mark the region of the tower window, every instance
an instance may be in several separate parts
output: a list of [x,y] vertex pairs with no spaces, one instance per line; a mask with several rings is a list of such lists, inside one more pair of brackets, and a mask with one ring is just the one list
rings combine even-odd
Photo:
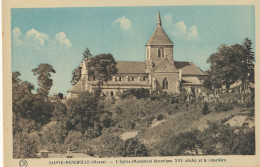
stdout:
[[164,52],[163,48],[159,48],[158,51],[158,57],[164,57]]
[[165,78],[162,83],[162,89],[168,89],[168,83],[167,78]]

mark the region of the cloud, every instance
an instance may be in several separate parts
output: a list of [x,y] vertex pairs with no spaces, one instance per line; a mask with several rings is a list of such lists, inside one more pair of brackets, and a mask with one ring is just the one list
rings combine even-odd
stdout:
[[13,29],[12,33],[13,41],[15,45],[22,45],[22,43],[23,43],[21,39],[23,35],[22,34],[19,28],[17,28],[17,27]]
[[197,39],[199,38],[199,34],[196,26],[194,25],[187,27],[187,25],[182,21],[180,21],[176,23],[173,22],[172,15],[170,14],[168,14],[164,16],[164,22],[165,26],[170,33],[171,33],[171,35],[177,38],[187,40]]
[[27,44],[28,44],[35,47],[39,47],[41,48],[45,46],[46,42],[48,42],[49,38],[47,37],[49,36],[36,30],[32,28],[31,30],[27,31],[26,36],[25,34],[25,39],[24,39],[26,43]]
[[49,50],[55,48],[57,49],[68,48],[72,47],[72,45],[71,41],[67,38],[65,33],[64,32],[60,32],[56,34],[54,38],[50,39],[48,35],[44,33],[38,31],[33,28],[29,30],[24,34],[21,33],[20,29],[16,27],[16,28],[13,29],[12,34],[12,41],[15,47],[16,46],[20,46],[32,48],[39,49]]
[[123,16],[119,18],[118,18],[115,20],[113,22],[114,25],[119,25],[120,28],[124,30],[127,30],[131,28],[132,26],[132,24],[130,20],[124,16]]
[[67,38],[65,33],[63,32],[59,32],[61,33],[57,33],[55,37],[55,43],[59,45],[60,46],[64,46],[68,48],[72,47],[72,45],[71,41]]

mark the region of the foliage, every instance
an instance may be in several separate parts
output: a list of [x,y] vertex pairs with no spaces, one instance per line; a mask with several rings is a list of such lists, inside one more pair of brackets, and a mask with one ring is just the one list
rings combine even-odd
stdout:
[[72,73],[72,77],[71,81],[70,81],[72,85],[75,85],[80,79],[81,75],[81,71],[82,67],[79,66],[73,70]]
[[41,126],[49,122],[51,117],[51,112],[53,107],[51,103],[48,101],[46,101],[36,94],[34,94],[31,92],[33,88],[32,84],[26,81],[22,81],[19,79],[20,73],[18,72],[14,72],[12,78],[13,83],[12,86],[12,101],[13,123],[14,121],[13,128],[13,133],[20,132],[24,128],[25,128],[29,131],[38,129],[40,125]]
[[83,58],[82,61],[88,60],[92,58],[93,58],[93,56],[88,48],[86,48],[82,54],[83,54]]
[[136,138],[131,138],[124,141],[118,137],[112,137],[110,136],[103,141],[105,148],[106,155],[116,156],[125,157],[134,157],[139,156],[137,157],[148,156],[148,154],[149,156],[147,147],[143,144]]
[[211,155],[231,155],[235,154],[242,155],[254,155],[255,153],[255,130],[254,128],[250,129],[234,128],[228,125],[222,124],[218,124],[213,122],[209,122],[209,126],[201,136],[203,141],[204,141],[203,150],[204,150],[206,154]]
[[232,105],[233,104],[221,103],[223,102],[218,102],[212,105],[213,109],[213,111],[218,112],[228,111],[234,108]]
[[163,119],[163,114],[159,114],[157,117],[158,122],[159,121]]
[[204,102],[202,110],[202,114],[205,115],[211,112],[209,110],[208,103],[207,102]]
[[64,144],[68,146],[70,150],[70,151],[74,151],[81,150],[82,148],[82,146],[84,142],[84,138],[81,132],[79,131],[69,131],[68,135],[65,140]]
[[156,148],[159,150],[159,154],[163,156],[172,156],[188,154],[194,154],[194,156],[197,152],[197,148],[202,147],[203,143],[202,140],[199,139],[199,135],[200,135],[198,130],[191,130],[193,131],[189,131],[181,133],[180,134],[171,136],[165,139],[165,141],[160,142],[157,146]]
[[188,155],[186,154],[197,155],[199,152],[206,155],[255,155],[255,128],[250,128],[232,127],[228,125],[222,123],[208,122],[208,127],[203,131],[193,130],[177,134],[163,139],[161,142],[157,143],[155,149],[159,150],[159,155],[165,156]]
[[134,96],[138,99],[144,98],[148,98],[150,95],[150,94],[149,90],[142,88],[140,89],[129,89],[120,94],[119,97],[123,99],[126,98],[130,96]]
[[[82,68],[79,64],[79,66],[75,68],[72,72],[72,77],[71,81],[70,81],[72,85],[74,85],[80,80],[81,74],[81,70]],[[83,57],[81,62],[86,61],[87,61],[93,57],[89,49],[87,47],[82,54],[83,56]]]
[[98,101],[94,98],[93,94],[86,92],[84,92],[80,94],[78,98],[74,99],[69,99],[67,102],[67,130],[74,130],[82,132],[82,134],[84,134],[86,129],[87,129],[94,126],[94,122],[97,120],[98,106]]
[[55,73],[56,72],[52,66],[48,64],[40,64],[37,68],[33,69],[32,70],[32,71],[34,75],[38,75],[38,82],[39,88],[37,89],[38,93],[44,97],[48,97],[47,96],[53,84],[53,80],[49,77],[51,77],[51,73]]
[[16,158],[37,158],[38,147],[37,147],[39,143],[39,137],[37,134],[33,133],[28,133],[24,131],[16,133],[14,137],[13,138],[13,157]]
[[117,73],[116,61],[115,60],[111,54],[100,54],[90,59],[90,60],[87,65],[87,67],[89,70],[89,74],[97,79],[98,83],[97,81],[98,86],[101,86],[103,83],[108,81],[111,80],[113,75]]
[[61,122],[65,122],[66,120],[67,109],[65,105],[66,104],[60,103],[62,102],[57,102],[54,107],[54,109],[52,113],[52,118],[54,121]]
[[46,149],[49,151],[56,153],[65,153],[66,150],[65,150],[63,146],[67,133],[66,128],[59,122],[52,122],[52,123],[48,125],[43,129],[42,130],[40,134],[41,138],[41,144],[40,142],[41,148],[42,149]]
[[246,82],[254,82],[254,54],[252,50],[252,42],[247,37],[241,46],[241,44],[237,44],[229,46],[225,45],[222,45],[219,47],[217,52],[211,55],[207,62],[210,63],[211,84],[216,88],[220,88],[222,85],[226,85],[228,89],[229,87],[232,83],[233,83],[238,80],[241,80],[243,84]]

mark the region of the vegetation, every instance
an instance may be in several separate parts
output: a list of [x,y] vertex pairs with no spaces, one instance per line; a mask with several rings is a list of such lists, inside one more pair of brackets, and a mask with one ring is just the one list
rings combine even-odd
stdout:
[[221,88],[222,85],[226,85],[228,89],[230,85],[235,82],[239,80],[241,80],[243,85],[247,83],[247,84],[251,82],[254,83],[254,54],[252,50],[252,42],[247,37],[242,44],[237,44],[229,46],[225,45],[222,45],[219,47],[217,52],[211,55],[207,62],[210,63],[210,70],[209,70],[212,87],[213,86],[216,88]]
[[[71,84],[74,85],[78,82],[81,76],[81,68],[82,68],[79,64],[79,66],[75,68],[72,72],[72,75]],[[81,62],[88,60],[92,58],[93,58],[93,56],[88,48],[86,48],[83,53],[82,52],[83,57]]]
[[110,54],[100,54],[90,59],[90,60],[87,65],[89,70],[89,75],[94,77],[97,81],[98,86],[104,85],[103,84],[103,83],[108,81],[111,80],[113,75],[117,73],[116,62],[112,55]]
[[[39,151],[44,148],[53,153],[66,153],[68,149],[73,152],[80,152],[91,156],[108,157],[160,156],[193,155],[255,155],[254,102],[254,90],[250,93],[221,93],[215,101],[205,102],[193,92],[189,93],[183,88],[180,94],[171,94],[161,91],[151,91],[144,89],[131,89],[119,94],[120,98],[100,98],[102,84],[110,80],[117,71],[115,60],[111,54],[103,54],[93,57],[87,48],[83,54],[83,61],[88,60],[89,73],[96,79],[99,87],[94,93],[82,92],[77,98],[64,101],[51,102],[48,97],[49,92],[53,84],[50,73],[55,73],[54,67],[47,64],[41,64],[31,72],[38,76],[38,86],[37,93],[33,93],[34,85],[26,81],[21,81],[19,72],[12,72],[12,93],[13,99],[12,103],[13,121],[13,158],[36,158]],[[218,52],[211,55],[208,61],[211,63],[211,68],[208,72],[209,77],[205,84],[209,89],[213,86],[218,88],[225,84],[229,87],[230,84],[239,79],[244,83],[253,81],[254,57],[250,40],[246,39],[242,45],[220,46]],[[80,66],[73,71],[72,83],[75,84],[80,78]],[[124,133],[131,133],[130,137],[122,138]],[[238,101],[243,97],[252,101]],[[234,121],[234,117],[241,119],[241,123]],[[246,72],[242,72],[239,68],[239,63]]]

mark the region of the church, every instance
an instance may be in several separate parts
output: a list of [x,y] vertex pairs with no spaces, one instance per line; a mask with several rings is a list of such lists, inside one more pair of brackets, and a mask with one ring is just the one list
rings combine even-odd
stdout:
[[[105,83],[101,87],[103,94],[107,96],[116,96],[120,93],[128,89],[138,89],[142,88],[147,89],[150,91],[156,90],[163,91],[170,93],[180,93],[180,90],[183,88],[190,92],[192,91],[197,94],[200,94],[202,89],[204,80],[207,75],[198,67],[192,62],[175,61],[173,57],[174,49],[174,44],[165,32],[162,26],[161,17],[160,19],[160,14],[158,12],[156,29],[146,44],[146,62],[122,61],[117,61],[117,66],[118,70],[117,74],[113,76],[111,80]],[[83,91],[87,91],[91,92],[98,87],[97,82],[93,77],[89,76],[87,66],[87,61],[83,61],[81,64],[81,77],[79,81],[69,90],[68,98],[73,98],[77,97],[79,93]]]

